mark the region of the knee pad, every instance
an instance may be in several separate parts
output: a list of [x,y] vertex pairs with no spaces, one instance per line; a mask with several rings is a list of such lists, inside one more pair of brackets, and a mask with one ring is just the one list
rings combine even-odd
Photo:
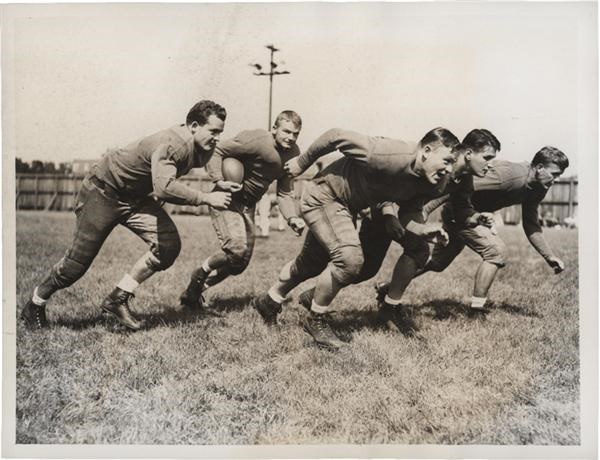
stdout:
[[353,280],[357,278],[360,273],[364,263],[364,257],[362,250],[359,246],[345,246],[338,249],[332,260],[332,273],[336,280],[343,284],[350,284]]
[[501,268],[505,266],[506,264],[505,260],[506,246],[503,242],[496,242],[498,243],[489,246],[484,249],[481,254],[482,258],[487,262],[495,265]]
[[71,286],[76,281],[83,276],[89,267],[89,264],[85,264],[73,259],[67,254],[52,268],[52,271],[50,276],[51,282],[56,288],[61,289]]
[[162,271],[167,269],[172,266],[179,254],[181,249],[181,241],[178,234],[175,234],[166,241],[160,241],[157,245],[152,245],[146,260],[146,265],[151,269],[155,271]]
[[227,246],[224,250],[228,261],[230,274],[235,275],[239,275],[245,270],[249,263],[251,254],[248,247],[245,243],[232,241]]

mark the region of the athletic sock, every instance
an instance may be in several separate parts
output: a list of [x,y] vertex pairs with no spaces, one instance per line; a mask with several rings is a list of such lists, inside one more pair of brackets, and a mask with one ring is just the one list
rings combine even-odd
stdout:
[[483,309],[486,302],[487,298],[483,297],[477,297],[473,296],[471,300],[471,308],[476,309]]
[[34,290],[31,300],[35,305],[40,306],[44,306],[46,303],[48,299],[44,299],[38,296],[38,288],[37,286]]
[[121,280],[117,285],[118,288],[129,293],[132,293],[139,284],[129,273],[125,274]]
[[401,303],[401,299],[391,299],[393,298],[389,297],[389,294],[386,294],[385,299],[384,297],[384,302],[389,305],[394,306],[399,306]]
[[212,270],[208,262],[209,262],[209,259],[206,259],[203,263],[201,267],[203,271],[207,274],[209,274]]
[[285,301],[285,297],[281,296],[274,287],[271,287],[268,292],[269,297],[275,302],[279,304],[281,304]]
[[313,300],[312,299],[311,306],[311,313],[316,314],[323,314],[328,313],[332,311],[330,307],[331,306],[323,306],[319,305]]

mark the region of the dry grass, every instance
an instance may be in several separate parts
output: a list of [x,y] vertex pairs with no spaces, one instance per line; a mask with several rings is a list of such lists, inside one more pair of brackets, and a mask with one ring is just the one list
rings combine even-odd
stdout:
[[[377,322],[371,282],[345,289],[336,301],[339,307],[338,328],[352,338],[347,351],[335,354],[316,349],[299,325],[305,311],[295,301],[285,305],[280,327],[267,328],[249,305],[252,296],[265,290],[275,278],[278,268],[298,250],[302,241],[289,233],[274,233],[269,240],[259,240],[249,270],[211,290],[215,314],[198,318],[181,312],[177,300],[191,269],[216,249],[216,240],[208,219],[181,215],[175,219],[181,231],[184,250],[171,270],[157,275],[139,290],[133,309],[148,322],[148,329],[130,334],[103,319],[97,305],[145,246],[123,228],[112,234],[88,273],[76,285],[55,295],[49,306],[50,331],[30,332],[19,324],[17,346],[17,444],[37,443],[204,444],[371,443],[494,444],[578,445],[580,440],[579,391],[577,232],[549,230],[546,237],[568,264],[568,271],[556,277],[528,244],[520,227],[506,227],[500,230],[510,249],[509,265],[501,271],[491,293],[494,311],[485,323],[466,318],[463,304],[470,291],[477,257],[467,249],[444,274],[427,274],[414,282],[405,298],[412,305],[425,341],[412,340],[383,331]],[[21,305],[48,268],[61,257],[71,238],[74,218],[68,213],[21,213],[17,214],[17,298]],[[394,257],[388,257],[381,277],[389,275]]]

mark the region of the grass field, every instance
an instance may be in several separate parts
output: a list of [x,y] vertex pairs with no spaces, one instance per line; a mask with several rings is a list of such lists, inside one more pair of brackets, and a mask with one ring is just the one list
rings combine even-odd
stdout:
[[[212,289],[213,314],[200,317],[188,315],[178,307],[178,294],[185,287],[190,270],[217,248],[215,235],[207,217],[175,216],[183,241],[183,251],[173,267],[151,279],[138,292],[132,308],[149,324],[145,330],[129,334],[103,318],[97,305],[145,248],[141,241],[120,227],[109,238],[90,270],[76,285],[53,296],[48,309],[51,330],[31,333],[19,323],[17,331],[17,443],[221,444],[366,443],[578,445],[580,441],[579,388],[577,232],[570,230],[547,230],[547,239],[567,264],[566,272],[556,276],[527,242],[521,227],[504,227],[499,230],[509,248],[509,265],[500,272],[491,292],[493,311],[486,322],[467,319],[463,302],[469,295],[478,258],[467,249],[443,274],[428,274],[416,280],[405,295],[426,340],[409,339],[381,330],[377,321],[372,281],[345,289],[335,302],[339,309],[337,327],[352,339],[345,352],[332,353],[316,348],[300,326],[305,310],[294,301],[285,305],[279,327],[268,328],[249,304],[252,296],[266,290],[276,277],[279,267],[297,253],[302,241],[287,231],[257,242],[255,254],[247,272]],[[74,216],[64,213],[22,212],[17,214],[17,299],[21,306],[44,273],[62,256],[72,236]],[[401,249],[395,244],[378,278],[387,278]]]

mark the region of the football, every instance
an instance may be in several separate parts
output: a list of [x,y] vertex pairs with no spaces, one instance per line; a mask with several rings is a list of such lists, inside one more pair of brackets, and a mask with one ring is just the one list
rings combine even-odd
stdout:
[[238,183],[242,183],[244,178],[244,167],[242,163],[237,159],[232,157],[228,157],[222,160],[222,174],[225,180],[234,182]]

